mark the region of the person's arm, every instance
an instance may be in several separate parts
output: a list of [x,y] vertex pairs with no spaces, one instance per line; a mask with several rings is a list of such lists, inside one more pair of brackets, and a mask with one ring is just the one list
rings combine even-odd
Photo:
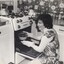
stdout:
[[38,52],[42,52],[49,43],[53,38],[54,37],[48,38],[45,36],[42,37],[39,47],[38,45],[37,47],[34,43],[31,47]]
[[41,36],[36,36],[34,35],[31,37],[30,38],[36,41],[40,41],[41,40]]
[[25,31],[24,32],[28,34],[26,35],[32,39],[39,41],[41,38],[42,37],[38,37],[35,35],[32,34],[34,33],[30,33]]

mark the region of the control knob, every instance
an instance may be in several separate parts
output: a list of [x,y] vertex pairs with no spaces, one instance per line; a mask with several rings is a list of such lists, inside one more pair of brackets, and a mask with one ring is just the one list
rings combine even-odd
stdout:
[[21,18],[20,21],[21,22],[22,22]]
[[18,23],[21,21],[17,20],[17,24]]
[[21,28],[20,24],[19,26],[18,24],[18,28]]

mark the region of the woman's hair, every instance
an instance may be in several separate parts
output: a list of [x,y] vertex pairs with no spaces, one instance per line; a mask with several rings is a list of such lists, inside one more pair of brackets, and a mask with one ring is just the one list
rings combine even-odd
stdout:
[[[37,18],[36,22],[36,26],[39,20],[43,20],[42,21],[45,27],[49,29],[53,28],[53,20],[51,16],[52,15],[46,14],[40,14]],[[38,28],[37,25],[36,27]]]

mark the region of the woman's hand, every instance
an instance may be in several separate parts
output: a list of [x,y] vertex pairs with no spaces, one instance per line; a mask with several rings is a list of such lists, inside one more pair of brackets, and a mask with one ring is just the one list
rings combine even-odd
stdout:
[[30,33],[26,31],[22,31],[27,34],[27,37],[31,37],[29,38],[33,39],[37,41],[40,41],[41,37],[42,36],[37,36],[32,34],[34,33]]
[[26,31],[22,31],[26,33],[28,37],[33,37],[33,34]]
[[26,41],[21,41],[22,44],[27,46],[30,47],[34,45],[34,42]]

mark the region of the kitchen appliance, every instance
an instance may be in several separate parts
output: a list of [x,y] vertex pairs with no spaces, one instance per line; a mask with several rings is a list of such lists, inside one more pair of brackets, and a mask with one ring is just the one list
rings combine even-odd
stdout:
[[14,33],[12,21],[12,18],[11,18],[0,16],[0,64],[7,64],[11,62],[14,63]]
[[30,23],[29,16],[22,16],[24,17],[19,17],[17,18],[16,16],[13,20],[14,31],[16,31],[21,30],[30,26]]
[[[23,40],[31,41],[31,38],[27,37],[27,34],[25,33],[26,30],[27,32],[31,32],[30,20],[29,20],[29,16],[23,16],[23,17],[15,18],[13,19],[14,33],[15,36],[14,37],[15,39],[14,40],[15,41],[15,60],[16,61],[15,64],[19,64],[21,61],[24,60],[24,58],[29,58],[29,59],[33,59],[36,58],[40,53],[37,52],[30,47],[28,47],[22,44],[22,42],[21,42]],[[21,57],[21,60],[18,57]],[[19,59],[19,60],[18,59]],[[19,60],[20,60],[20,61]],[[19,61],[19,62],[18,62]]]

